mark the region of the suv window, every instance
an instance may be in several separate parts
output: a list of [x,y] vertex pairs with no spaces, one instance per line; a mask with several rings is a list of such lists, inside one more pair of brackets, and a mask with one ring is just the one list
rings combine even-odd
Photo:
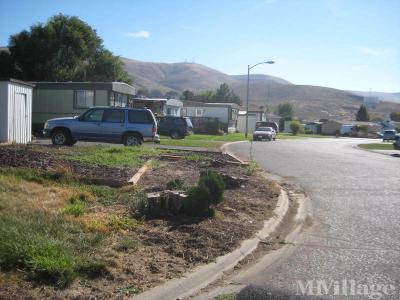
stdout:
[[103,122],[122,123],[124,123],[124,111],[120,109],[108,109],[104,111],[103,120]]
[[174,122],[176,125],[185,126],[186,124],[186,122],[182,119],[180,118],[176,118],[174,121]]
[[105,109],[94,109],[89,111],[82,117],[83,121],[101,122],[103,118],[104,110]]
[[132,110],[128,112],[128,119],[129,123],[140,123],[153,124],[153,119],[151,115],[148,111],[138,111]]

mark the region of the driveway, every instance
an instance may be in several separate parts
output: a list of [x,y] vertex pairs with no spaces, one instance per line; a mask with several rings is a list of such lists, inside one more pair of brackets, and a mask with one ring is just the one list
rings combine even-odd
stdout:
[[[311,295],[308,284],[313,293],[326,298],[326,294],[337,295],[332,299],[368,299],[373,293],[373,289],[380,290],[375,296],[382,296],[381,299],[399,299],[400,284],[396,282],[400,277],[400,158],[382,155],[358,149],[354,145],[372,140],[348,139],[310,139],[253,143],[253,157],[266,171],[279,175],[294,183],[302,186],[311,198],[313,215],[313,226],[305,231],[300,242],[291,247],[290,255],[265,268],[257,266],[234,284],[249,286],[240,293],[242,299],[276,299],[267,297],[268,291],[276,295],[283,291],[290,295],[302,294]],[[228,147],[241,157],[249,157],[250,143],[238,143]],[[320,280],[320,291],[316,280]],[[323,284],[329,286],[325,290]],[[383,286],[373,286],[379,283]],[[345,294],[357,295],[351,297]]]

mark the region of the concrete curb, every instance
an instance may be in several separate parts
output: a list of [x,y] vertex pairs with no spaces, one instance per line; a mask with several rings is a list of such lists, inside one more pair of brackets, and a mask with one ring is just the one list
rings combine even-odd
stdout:
[[220,151],[225,154],[229,155],[229,156],[243,164],[247,164],[250,162],[241,159],[235,155],[232,151],[228,150],[228,148],[230,145],[247,142],[249,141],[237,141],[235,142],[230,142],[225,144],[220,147]]
[[147,300],[156,299],[181,299],[185,297],[191,296],[218,279],[227,271],[232,269],[239,262],[254,251],[257,247],[260,241],[268,237],[279,226],[286,214],[289,208],[289,199],[286,192],[282,189],[276,206],[273,212],[273,217],[264,222],[263,228],[256,234],[254,238],[249,239],[242,242],[240,247],[232,252],[217,258],[216,262],[201,266],[190,272],[185,274],[180,278],[173,279],[163,284],[134,297],[134,299],[143,299]]

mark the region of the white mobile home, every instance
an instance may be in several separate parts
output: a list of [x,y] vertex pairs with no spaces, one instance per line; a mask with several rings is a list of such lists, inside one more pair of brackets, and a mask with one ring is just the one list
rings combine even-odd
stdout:
[[187,101],[183,101],[183,111],[182,115],[192,118],[214,118],[223,124],[224,131],[227,131],[227,127],[232,127],[236,128],[237,126],[238,113],[239,109],[238,105],[233,103],[207,103],[191,101],[185,100]]
[[8,79],[6,80],[0,80],[0,142],[4,142],[27,143],[31,141],[32,134],[31,130],[32,118],[32,90],[35,85],[13,79]]

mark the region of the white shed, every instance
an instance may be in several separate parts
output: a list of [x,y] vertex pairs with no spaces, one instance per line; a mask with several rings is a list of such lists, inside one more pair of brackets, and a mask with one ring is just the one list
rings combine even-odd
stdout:
[[29,83],[13,79],[8,79],[6,80],[0,80],[0,142],[4,142],[27,143],[31,141],[32,107],[32,92],[34,85]]

